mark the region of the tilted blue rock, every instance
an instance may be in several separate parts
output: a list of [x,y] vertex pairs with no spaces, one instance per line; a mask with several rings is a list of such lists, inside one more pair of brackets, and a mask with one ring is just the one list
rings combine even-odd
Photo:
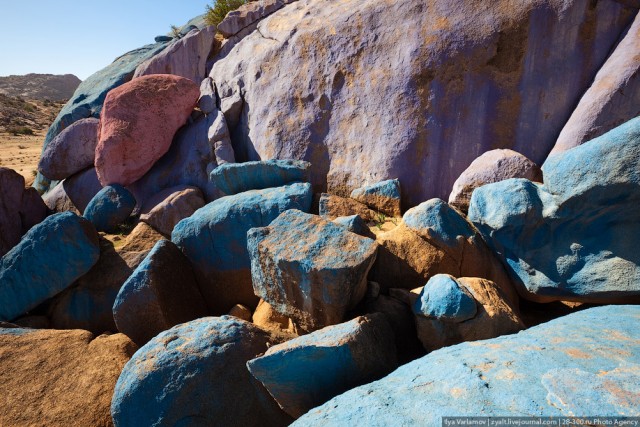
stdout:
[[136,205],[136,201],[133,195],[124,187],[118,184],[113,184],[103,188],[91,199],[84,212],[83,216],[93,223],[98,231],[113,232],[117,229],[118,225],[122,224],[127,219],[134,209]]
[[247,231],[252,228],[266,226],[283,212],[290,209],[297,209],[308,212],[311,208],[312,198],[311,184],[305,183],[295,183],[287,186],[260,190],[254,190],[220,198],[197,210],[192,216],[181,221],[174,228],[171,239],[183,252],[192,263],[200,289],[211,310],[215,313],[226,313],[234,305],[240,303],[254,308],[258,301],[254,294],[251,282],[250,261],[247,249]]
[[434,198],[422,203],[415,207],[408,210],[403,216],[403,220],[407,227],[421,236],[430,238],[443,247],[453,247],[459,244],[458,237],[471,238],[476,235],[476,232],[468,221],[456,210],[440,199]]
[[252,375],[262,382],[265,387],[287,414],[297,418],[312,408],[345,391],[379,378],[393,370],[397,365],[393,330],[383,314],[378,313],[360,317],[341,324],[327,327],[317,331],[269,348],[264,355],[248,362],[247,366]]
[[640,306],[606,306],[586,310],[563,317],[519,333],[488,340],[461,344],[441,349],[401,367],[383,379],[351,390],[312,410],[295,422],[294,426],[311,426],[334,425],[367,426],[411,425],[442,426],[442,416],[594,416],[639,416],[638,396],[640,392],[640,331],[637,327],[640,317]]
[[451,276],[444,274],[438,274],[433,276],[423,288],[419,297],[413,305],[413,311],[415,314],[427,317],[432,317],[448,321],[461,322],[473,318],[476,314],[477,310],[476,303],[473,297],[454,280]]
[[125,366],[116,384],[111,407],[111,412],[115,426],[161,426],[219,425],[240,426],[287,425],[291,420],[277,405],[258,381],[251,376],[245,365],[247,361],[266,351],[269,345],[274,343],[267,332],[250,323],[228,316],[218,318],[207,317],[179,325],[155,337],[139,350]]
[[544,167],[544,185],[536,184],[524,179],[512,179],[480,187],[472,195],[469,216],[490,246],[501,256],[515,284],[522,295],[535,301],[568,300],[587,302],[616,302],[640,297],[640,253],[635,247],[640,235],[640,118],[636,118],[585,144],[549,158]]
[[365,204],[371,208],[381,212],[387,215],[398,217],[401,215],[401,198],[400,181],[397,179],[390,179],[370,185],[355,189],[351,193],[351,198]]
[[309,162],[297,160],[267,160],[265,161],[253,161],[241,163],[228,163],[219,166],[211,172],[210,179],[217,187],[227,195],[231,195],[250,190],[282,186],[294,182],[305,182],[309,180],[309,169],[311,165]]
[[374,237],[373,233],[371,232],[366,223],[361,216],[356,214],[357,215],[344,216],[338,217],[332,220],[336,224],[343,226],[349,231],[365,237]]
[[0,320],[11,320],[31,309],[70,286],[74,281],[89,271],[97,261],[100,253],[97,233],[89,221],[70,212],[52,215],[31,229],[18,244],[0,259]]
[[[124,54],[116,59],[108,66],[90,76],[79,85],[71,99],[65,105],[49,128],[43,146],[43,151],[51,140],[66,128],[78,120],[90,117],[99,117],[105,97],[110,90],[131,80],[136,69],[139,64],[161,52],[169,44],[165,41],[147,45]],[[47,191],[49,187],[49,179],[38,173],[33,186],[41,192]]]

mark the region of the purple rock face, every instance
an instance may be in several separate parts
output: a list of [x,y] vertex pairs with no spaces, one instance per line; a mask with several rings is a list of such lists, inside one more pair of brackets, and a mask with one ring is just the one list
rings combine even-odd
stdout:
[[288,5],[260,22],[257,28],[214,64],[211,73],[221,98],[220,105],[230,126],[236,156],[239,161],[279,158],[306,160],[312,163],[311,177],[315,193],[327,189],[345,196],[364,183],[399,177],[405,209],[435,196],[446,199],[454,181],[467,166],[483,152],[498,148],[511,148],[541,164],[575,106],[611,50],[633,18],[636,11],[616,2],[595,2],[550,0],[517,2],[468,0],[464,2],[405,0],[390,3],[373,0],[352,0],[326,3],[300,1]]
[[57,180],[64,179],[82,170],[93,166],[98,135],[99,120],[95,118],[88,118],[77,121],[63,131],[47,145],[44,150],[38,166],[39,171],[48,178]]

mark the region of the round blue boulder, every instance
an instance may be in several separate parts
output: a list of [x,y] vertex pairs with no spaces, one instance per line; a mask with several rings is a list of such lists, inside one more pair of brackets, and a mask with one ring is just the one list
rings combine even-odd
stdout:
[[89,203],[86,208],[83,216],[93,223],[98,231],[113,232],[117,230],[118,225],[122,224],[129,216],[133,211],[136,205],[136,201],[133,195],[124,187],[118,184],[114,184],[105,187],[97,193]]
[[477,309],[475,300],[452,276],[445,274],[437,274],[430,279],[420,294],[420,298],[415,303],[413,309],[414,313],[419,315],[457,322],[461,322],[472,318],[476,315]]

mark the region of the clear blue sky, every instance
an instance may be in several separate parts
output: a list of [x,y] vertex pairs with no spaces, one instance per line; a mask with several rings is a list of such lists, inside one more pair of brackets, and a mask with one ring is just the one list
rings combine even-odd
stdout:
[[181,26],[190,19],[204,13],[206,4],[212,4],[211,0],[13,0],[0,0],[0,26],[2,37],[0,44],[0,76],[31,73],[74,74],[82,80],[107,65],[123,53],[154,41],[154,36],[169,33],[171,25]]

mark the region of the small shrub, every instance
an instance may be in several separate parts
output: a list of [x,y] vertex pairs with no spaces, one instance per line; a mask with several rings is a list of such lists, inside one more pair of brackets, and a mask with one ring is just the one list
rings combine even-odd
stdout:
[[24,135],[34,135],[34,131],[30,128],[26,126],[15,126],[7,129],[7,132],[10,133],[15,136]]
[[230,11],[234,10],[248,2],[247,0],[215,0],[213,7],[209,6],[206,6],[206,13],[205,20],[208,25],[218,25]]
[[174,25],[171,25],[170,35],[174,38],[180,38],[180,28]]

